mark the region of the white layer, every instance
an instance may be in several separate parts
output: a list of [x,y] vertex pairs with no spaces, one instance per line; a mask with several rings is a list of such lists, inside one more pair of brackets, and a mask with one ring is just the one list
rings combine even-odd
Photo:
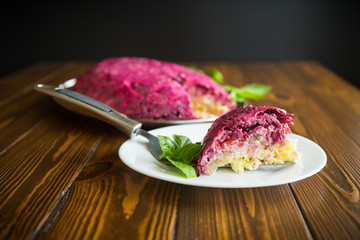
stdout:
[[214,156],[214,160],[210,163],[209,168],[210,172],[215,172],[218,167],[221,167],[226,165],[230,165],[235,172],[242,173],[245,168],[249,170],[254,170],[258,168],[260,164],[281,164],[287,162],[295,162],[299,160],[299,154],[296,149],[296,140],[291,140],[287,139],[282,143],[271,144],[268,142],[257,140],[260,138],[251,137],[248,142],[243,142],[239,141],[226,144],[225,148],[221,152]]

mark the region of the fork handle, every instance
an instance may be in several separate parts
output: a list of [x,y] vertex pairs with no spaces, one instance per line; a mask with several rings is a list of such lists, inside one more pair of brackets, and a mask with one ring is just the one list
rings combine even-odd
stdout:
[[96,118],[110,124],[114,126],[127,135],[127,136],[132,137],[136,136],[142,124],[136,121],[129,118],[125,115],[120,113],[113,109],[93,99],[73,91],[69,90],[41,84],[34,85],[35,90],[42,92],[49,95],[53,96],[55,101],[62,106],[72,111]]

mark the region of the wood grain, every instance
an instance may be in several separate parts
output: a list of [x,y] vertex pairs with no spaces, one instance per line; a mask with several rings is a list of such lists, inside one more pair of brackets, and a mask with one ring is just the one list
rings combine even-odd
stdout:
[[[359,156],[360,147],[357,141],[360,130],[356,115],[356,108],[351,105],[327,104],[335,101],[326,99],[332,97],[328,94],[321,95],[315,86],[324,85],[324,82],[318,83],[318,79],[308,74],[311,64],[302,62],[298,63],[282,64],[280,68],[277,64],[247,65],[243,70],[244,77],[254,82],[262,81],[262,83],[271,84],[274,89],[271,95],[266,99],[266,103],[271,105],[280,106],[295,114],[295,124],[292,128],[297,133],[313,140],[324,148],[328,156],[328,163],[322,172],[315,176],[291,185],[300,208],[314,237],[322,239],[330,239],[337,236],[342,236],[348,239],[357,238],[360,234],[360,211],[359,198],[360,160]],[[356,99],[359,95],[357,89],[350,87]],[[331,194],[335,194],[335,198],[323,198],[329,194],[329,189]],[[332,76],[334,82],[341,82],[337,77]],[[347,100],[336,100],[340,103]],[[308,71],[303,71],[305,65]],[[351,112],[356,117],[350,117]],[[314,202],[318,208],[313,208]],[[314,210],[317,214],[314,219]],[[341,214],[341,218],[336,217]],[[332,114],[337,112],[341,114]]]
[[223,72],[226,83],[238,86],[256,82],[272,85],[273,90],[264,100],[248,102],[255,105],[265,104],[281,107],[295,114],[293,131],[314,141],[324,149],[329,159],[325,167],[319,174],[294,183],[273,187],[246,189],[223,189],[194,187],[170,183],[147,177],[128,168],[120,160],[116,151],[127,138],[116,129],[101,122],[72,113],[55,104],[52,99],[32,90],[33,83],[39,82],[56,85],[80,74],[94,64],[90,62],[79,62],[38,64],[4,78],[0,80],[0,132],[0,239],[7,239],[124,239],[346,239],[360,239],[360,206],[359,202],[360,174],[360,91],[316,61],[272,62],[235,63],[216,62],[208,63],[195,62],[183,64],[199,67],[205,70],[217,68]]
[[[38,84],[38,82],[50,84],[55,86],[71,78],[80,74],[92,65],[88,63],[76,64],[70,64],[56,65],[57,69],[49,68],[53,71],[48,74],[48,65],[44,65],[44,72],[45,76],[39,77],[40,72],[39,67],[35,65],[34,70],[31,68],[14,76],[14,79],[9,78],[5,79],[3,83],[7,85],[12,89],[12,86],[16,86],[17,91],[13,96],[2,98],[2,105],[0,102],[0,110],[2,114],[0,116],[0,129],[2,136],[0,140],[0,152],[10,145],[15,143],[25,135],[30,133],[32,128],[40,119],[44,118],[61,109],[50,97],[37,92],[32,89],[36,81]],[[23,78],[26,72],[31,76],[26,79],[33,79],[34,83],[24,81],[20,85],[19,80]],[[11,104],[9,103],[16,101],[16,104]],[[22,91],[18,89],[21,85]]]
[[355,104],[360,102],[359,90],[344,81],[341,81],[338,77],[322,67],[318,64],[312,64],[302,63],[297,65],[291,64],[284,65],[284,70],[289,76],[292,79],[303,88],[305,93],[313,100],[309,103],[315,102],[319,106],[326,117],[325,121],[329,118],[334,121],[336,121],[336,125],[338,126],[360,146],[360,104]]
[[64,232],[67,232],[66,238],[71,239],[171,239],[175,223],[178,193],[176,184],[172,184],[150,178],[131,170],[122,163],[117,154],[118,149],[126,137],[110,128],[107,135],[101,143],[92,157],[80,175],[69,190],[70,193],[58,216],[48,220],[54,222],[52,228],[48,231],[40,234],[39,238],[51,239],[55,238]]
[[[178,224],[176,230],[176,239],[283,239],[311,239],[311,236],[303,220],[289,187],[285,185],[276,187],[245,189],[221,189],[201,188],[182,186],[180,191]],[[190,225],[180,223],[192,222]]]
[[2,229],[0,238],[5,239],[15,239],[28,238],[30,235],[46,218],[53,205],[61,195],[69,186],[79,173],[96,145],[102,139],[102,134],[86,127],[86,124],[80,121],[70,125],[66,125],[63,117],[63,111],[60,111],[37,125],[33,131],[0,155],[0,229]]
[[25,91],[27,85],[31,85],[37,81],[41,81],[48,76],[53,74],[60,69],[62,69],[65,64],[57,63],[46,63],[42,64],[36,64],[28,67],[20,71],[4,77],[0,79],[0,102],[8,98],[14,98],[21,92]]
[[58,67],[54,68],[52,64],[44,66],[44,72],[41,76],[41,71],[42,65],[35,65],[24,71],[14,75],[13,77],[8,77],[3,79],[0,83],[1,90],[0,95],[0,107],[2,107],[33,91],[33,86],[38,83],[57,85],[69,79],[76,77],[88,69],[93,63],[77,63],[73,62],[73,63],[62,64],[54,65]]

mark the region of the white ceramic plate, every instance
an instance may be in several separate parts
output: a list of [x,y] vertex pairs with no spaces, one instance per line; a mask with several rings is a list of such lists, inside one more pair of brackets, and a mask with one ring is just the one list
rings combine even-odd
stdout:
[[[145,138],[138,136],[125,142],[119,149],[119,155],[122,161],[129,167],[138,172],[151,177],[167,181],[181,184],[205,187],[228,188],[243,188],[271,186],[289,183],[304,179],[313,175],[320,171],[326,165],[326,155],[322,148],[312,141],[304,137],[292,133],[289,138],[298,139],[298,151],[302,154],[302,158],[300,162],[293,165],[283,166],[260,166],[256,171],[249,171],[245,170],[241,175],[234,172],[229,168],[219,168],[216,173],[211,176],[202,174],[197,178],[188,179],[183,177],[179,174],[173,168],[160,163],[153,157],[149,149]],[[160,128],[150,131],[153,135],[162,135],[172,137],[173,134],[179,134],[189,137],[194,142],[201,142],[211,124],[207,123],[201,124],[193,124],[172,126]]]

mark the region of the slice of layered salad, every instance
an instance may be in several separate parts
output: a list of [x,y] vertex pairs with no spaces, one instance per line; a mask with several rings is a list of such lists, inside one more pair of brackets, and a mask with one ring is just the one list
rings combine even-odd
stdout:
[[262,106],[257,107],[251,106],[234,109],[220,117],[213,123],[203,141],[204,149],[198,159],[198,163],[197,167],[200,173],[211,175],[220,167],[228,165],[236,172],[241,173],[244,169],[253,170],[257,169],[260,164],[282,164],[288,162],[294,162],[298,161],[300,155],[296,148],[296,141],[288,138],[291,131],[288,124],[293,124],[292,114],[288,113],[284,110],[276,107]]

